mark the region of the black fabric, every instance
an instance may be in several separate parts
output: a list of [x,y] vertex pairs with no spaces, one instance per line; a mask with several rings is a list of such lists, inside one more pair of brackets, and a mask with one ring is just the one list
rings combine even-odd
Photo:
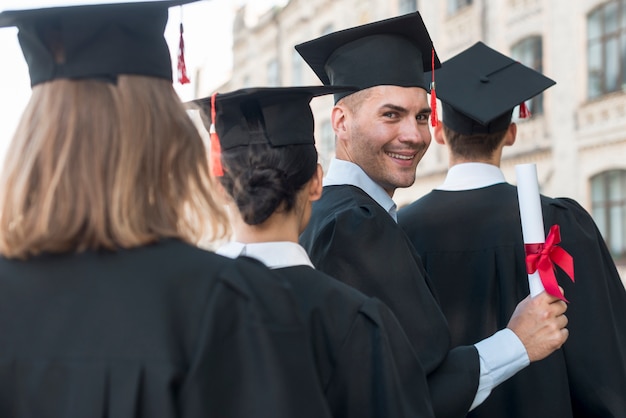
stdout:
[[376,299],[368,297],[321,272],[307,266],[294,266],[273,270],[276,274],[281,274],[293,289],[302,316],[307,323],[320,383],[328,400],[333,416],[346,418],[391,417],[434,417],[424,371],[404,332],[394,316],[385,305]]
[[[570,302],[566,313],[570,335],[563,347],[545,359],[531,365],[495,389],[489,398],[471,413],[469,417],[626,417],[626,293],[603,239],[589,214],[573,200],[541,197],[546,234],[553,224],[560,225],[562,242],[560,246],[574,257],[576,283],[572,283],[563,271],[557,268],[557,278]],[[449,322],[453,344],[462,344],[486,337],[505,326],[517,303],[529,294],[516,188],[508,183],[467,191],[433,191],[399,212],[399,222],[421,255],[426,269],[439,293],[441,307]]]
[[388,306],[398,319],[416,352],[426,372],[436,417],[460,417],[465,416],[476,394],[479,374],[479,364],[477,352],[474,347],[459,347],[451,350],[449,334],[446,321],[437,303],[419,257],[403,232],[386,211],[362,190],[353,186],[325,186],[321,199],[313,203],[312,216],[308,227],[300,237],[300,242],[308,252],[315,266],[326,273],[372,297],[378,298]]
[[320,389],[305,332],[289,288],[262,266],[243,260],[236,262],[173,240],[153,245],[111,253],[41,256],[25,262],[0,258],[0,416],[16,418],[79,417],[302,417],[330,416]]
[[163,35],[168,18],[168,7],[198,0],[174,0],[58,7],[24,10],[10,10],[0,13],[0,27],[15,26],[19,29],[18,38],[29,69],[32,86],[55,79],[70,79],[97,78],[114,82],[119,74],[145,75],[172,80],[172,67],[169,49]]
[[493,133],[505,130],[510,123],[512,110],[518,105],[540,93],[556,83],[555,81],[528,67],[500,53],[480,41],[446,61],[441,68],[434,72],[437,80],[436,93],[443,105],[443,123],[452,130],[465,135]]
[[215,100],[216,121],[211,121],[211,96],[194,100],[193,103],[201,108],[206,118],[215,125],[215,129],[219,138],[221,149],[225,150],[257,143],[269,144],[274,147],[290,145],[315,144],[314,131],[314,118],[309,103],[314,97],[344,91],[353,91],[357,88],[334,86],[303,86],[301,87],[266,87],[246,88],[227,93],[216,95]]

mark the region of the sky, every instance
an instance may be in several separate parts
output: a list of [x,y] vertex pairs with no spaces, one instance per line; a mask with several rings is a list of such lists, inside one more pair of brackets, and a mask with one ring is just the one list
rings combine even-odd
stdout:
[[[165,35],[172,54],[172,60],[175,64],[179,38],[178,32],[181,15],[184,26],[185,56],[188,73],[192,78],[196,69],[203,66],[208,73],[207,78],[216,87],[228,80],[232,62],[232,22],[236,9],[245,3],[251,15],[261,13],[273,4],[285,4],[287,0],[204,0],[186,5],[182,8],[177,7],[171,8]],[[29,99],[31,92],[27,66],[17,40],[17,28],[0,28],[0,106],[0,165],[4,158],[5,152],[22,113]],[[125,2],[129,0],[0,0],[0,11],[6,10],[75,5],[82,4]],[[180,85],[176,81],[174,85],[182,100],[192,100],[194,92],[191,85]]]

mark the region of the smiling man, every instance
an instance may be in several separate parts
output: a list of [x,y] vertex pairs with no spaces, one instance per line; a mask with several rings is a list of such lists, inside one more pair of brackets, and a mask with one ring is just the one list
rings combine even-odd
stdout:
[[315,266],[330,275],[387,304],[399,319],[426,372],[435,415],[439,417],[463,417],[486,398],[494,387],[534,361],[544,358],[560,347],[567,338],[565,303],[544,293],[532,299],[526,298],[517,307],[505,329],[474,345],[451,347],[448,326],[418,254],[396,221],[396,206],[391,198],[398,187],[407,187],[414,183],[416,166],[429,146],[431,139],[428,123],[430,112],[423,73],[439,65],[431,40],[419,14],[413,13],[329,34],[295,47],[325,85],[348,85],[358,87],[358,92],[337,94],[332,112],[332,123],[336,138],[336,158],[332,160],[324,184],[322,197],[313,206],[310,223],[300,239]]

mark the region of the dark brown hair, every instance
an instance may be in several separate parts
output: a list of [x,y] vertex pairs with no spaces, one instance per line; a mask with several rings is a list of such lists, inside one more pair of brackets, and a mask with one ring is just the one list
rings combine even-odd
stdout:
[[304,145],[291,145],[276,147],[261,143],[233,148],[222,152],[222,162],[224,169],[224,176],[220,178],[222,184],[237,206],[243,220],[250,225],[258,225],[265,221],[277,210],[283,210],[287,212],[293,209],[297,194],[302,188],[315,174],[317,165],[317,152],[314,144]]
[[445,125],[443,125],[444,134],[451,151],[454,155],[468,159],[477,159],[490,158],[501,143],[507,131],[506,129],[498,132],[486,134],[477,134],[469,135],[461,134],[451,129]]

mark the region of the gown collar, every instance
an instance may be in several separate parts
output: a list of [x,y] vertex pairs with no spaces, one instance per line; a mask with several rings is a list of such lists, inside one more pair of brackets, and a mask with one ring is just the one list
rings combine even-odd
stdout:
[[458,191],[482,188],[501,183],[506,183],[506,179],[499,167],[490,164],[482,163],[464,163],[455,165],[449,169],[444,183],[436,188],[436,190],[453,191]]
[[324,186],[345,185],[350,185],[355,186],[361,189],[366,193],[390,214],[393,219],[397,222],[397,207],[395,203],[383,188],[371,179],[358,165],[348,161],[332,158],[329,168],[323,183]]
[[302,265],[313,267],[312,263],[304,248],[296,243],[284,241],[278,242],[251,243],[246,244],[234,241],[225,244],[216,251],[216,253],[230,258],[235,258],[239,256],[246,256],[254,258],[260,261],[268,267],[274,269]]

